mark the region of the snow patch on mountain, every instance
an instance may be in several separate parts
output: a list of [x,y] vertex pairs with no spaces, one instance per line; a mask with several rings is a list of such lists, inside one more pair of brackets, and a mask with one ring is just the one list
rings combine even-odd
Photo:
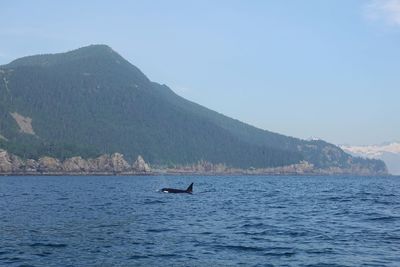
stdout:
[[357,156],[369,158],[379,159],[383,160],[386,164],[390,173],[396,175],[400,175],[400,142],[390,142],[392,143],[387,143],[379,145],[356,146],[344,145],[340,146],[344,151],[352,155]]

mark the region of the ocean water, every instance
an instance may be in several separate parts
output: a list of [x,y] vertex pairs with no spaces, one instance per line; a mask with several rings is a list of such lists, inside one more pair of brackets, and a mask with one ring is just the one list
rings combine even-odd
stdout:
[[[142,177],[0,177],[0,266],[400,266],[400,177],[309,177],[267,176],[259,177],[146,176]],[[194,194],[170,194],[158,192],[161,187],[185,188],[194,181]]]

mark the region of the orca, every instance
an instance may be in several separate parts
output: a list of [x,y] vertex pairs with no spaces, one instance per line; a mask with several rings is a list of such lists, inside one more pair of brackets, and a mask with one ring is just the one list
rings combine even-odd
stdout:
[[170,188],[163,188],[162,187],[161,192],[170,193],[185,193],[192,194],[193,188],[193,184],[192,182],[186,190],[185,190]]

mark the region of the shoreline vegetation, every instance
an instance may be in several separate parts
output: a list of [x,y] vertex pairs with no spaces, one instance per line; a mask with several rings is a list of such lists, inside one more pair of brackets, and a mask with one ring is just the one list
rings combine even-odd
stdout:
[[301,175],[349,175],[374,176],[389,175],[384,171],[378,171],[365,167],[365,165],[354,165],[349,168],[331,167],[323,169],[314,167],[314,165],[304,161],[298,163],[285,166],[265,168],[251,168],[246,169],[231,167],[221,163],[215,164],[202,160],[192,164],[182,165],[158,166],[157,165],[151,166],[139,155],[135,161],[131,164],[126,161],[122,153],[104,154],[96,158],[91,158],[85,159],[79,156],[68,158],[62,161],[58,159],[48,156],[40,157],[38,160],[30,159],[25,160],[4,150],[0,149],[0,176],[38,176],[42,175],[61,176],[93,176],[97,175],[102,176],[116,175],[121,176],[146,175]]

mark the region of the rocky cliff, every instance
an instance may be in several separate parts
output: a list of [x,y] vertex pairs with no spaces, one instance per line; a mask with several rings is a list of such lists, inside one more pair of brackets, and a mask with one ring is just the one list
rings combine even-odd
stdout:
[[33,175],[36,174],[63,174],[67,175],[80,174],[84,175],[87,174],[143,174],[150,173],[151,169],[141,156],[138,156],[137,160],[130,164],[125,160],[123,155],[119,153],[115,153],[110,155],[105,154],[93,159],[83,159],[81,156],[68,158],[63,161],[55,158],[46,156],[42,157],[37,160],[31,159],[23,160],[19,157],[9,153],[7,151],[0,149],[0,174]]

